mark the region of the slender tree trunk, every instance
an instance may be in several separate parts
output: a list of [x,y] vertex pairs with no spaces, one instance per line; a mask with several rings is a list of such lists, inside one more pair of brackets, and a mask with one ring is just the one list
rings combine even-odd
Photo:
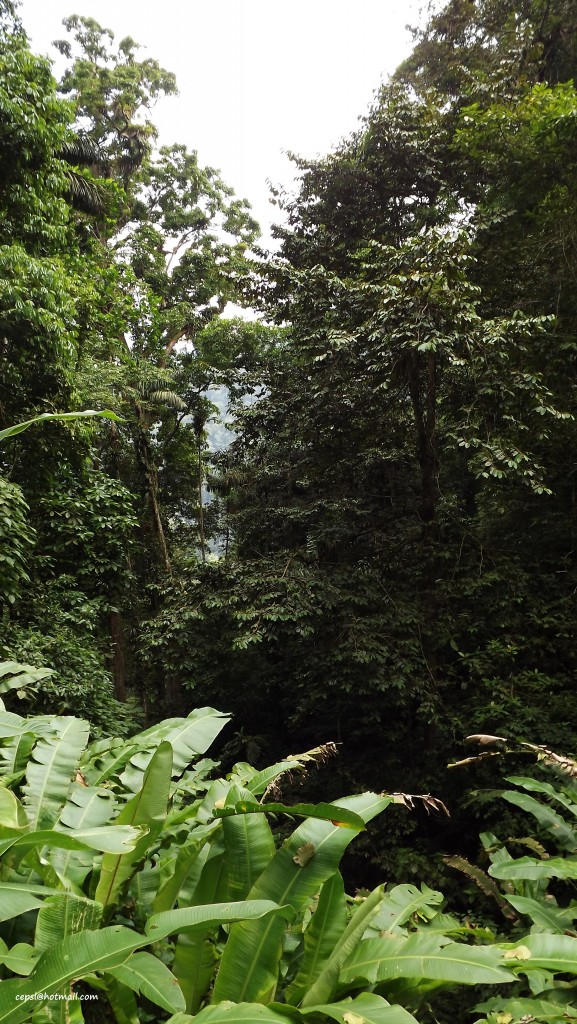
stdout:
[[137,445],[137,454],[145,484],[145,489],[149,503],[153,527],[157,542],[160,561],[165,571],[171,574],[171,566],[158,497],[158,474],[150,444],[146,430],[140,429],[138,434]]
[[206,563],[206,547],[205,542],[204,519],[203,492],[203,472],[202,449],[202,433],[197,434],[198,456],[198,491],[199,513],[199,528],[202,563]]
[[112,669],[115,693],[116,699],[124,703],[126,700],[126,677],[124,643],[124,638],[121,614],[115,609],[110,611],[109,616],[110,630],[112,653]]

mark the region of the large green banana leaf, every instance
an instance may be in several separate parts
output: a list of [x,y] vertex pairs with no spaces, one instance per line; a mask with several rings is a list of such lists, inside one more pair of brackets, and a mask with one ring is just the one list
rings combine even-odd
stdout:
[[443,940],[420,932],[407,937],[370,939],[363,940],[357,947],[341,971],[341,981],[347,985],[362,979],[372,984],[403,978],[426,978],[461,984],[499,984],[511,982],[511,974],[500,950],[491,946],[471,946],[453,942],[443,945]]
[[140,748],[131,740],[124,742],[116,738],[91,744],[82,758],[81,763],[82,772],[89,786],[96,787],[116,776],[126,765],[132,756],[138,753]]
[[42,955],[29,977],[23,980],[15,979],[3,982],[0,986],[0,1024],[18,1024],[30,1015],[22,996],[61,992],[69,982],[99,972],[107,972],[126,963],[130,955],[140,948],[184,929],[190,930],[201,929],[253,917],[257,918],[274,914],[288,914],[287,908],[280,908],[269,901],[247,901],[242,903],[188,908],[153,916],[147,924],[146,935],[142,935],[122,926],[111,926],[95,931],[85,931],[62,940]]
[[577,832],[575,826],[570,826],[563,817],[546,804],[524,792],[506,791],[501,793],[501,797],[509,803],[533,815],[541,826],[553,835],[558,845],[569,852],[574,852],[577,847]]
[[[296,912],[302,911],[320,887],[337,868],[342,854],[356,833],[354,829],[344,829],[324,821],[307,819],[295,831],[270,862],[255,883],[249,895],[251,899],[271,899],[279,905],[290,904]],[[216,980],[213,995],[214,1003],[225,1000],[269,1002],[273,998],[277,982],[284,926],[280,919],[272,917],[265,921],[243,923],[231,928]],[[338,804],[359,814],[365,822],[384,810],[391,802],[390,798],[368,793],[343,799]]]
[[288,905],[280,906],[269,900],[252,899],[248,901],[233,902],[189,907],[172,910],[153,915],[146,924],[145,930],[149,942],[183,931],[206,927],[210,928],[237,921],[275,917],[290,920],[293,916],[292,908]]
[[304,933],[304,951],[299,971],[284,993],[289,1004],[298,1004],[317,978],[329,959],[339,939],[347,926],[347,906],[342,877],[339,872],[335,872],[324,883],[321,889],[317,906]]
[[4,922],[18,917],[32,910],[37,910],[42,906],[42,902],[29,892],[20,890],[12,891],[3,888],[0,897],[0,922]]
[[[215,964],[215,949],[213,944],[217,937],[217,928],[214,924],[202,930],[198,929],[193,932],[179,933],[176,944],[173,970],[185,995],[186,1009],[191,1012],[196,1012],[201,1006],[212,980]],[[203,906],[208,909],[211,905],[227,898],[227,875],[223,844],[218,840],[209,847],[205,847],[197,860],[181,893],[183,905]]]
[[442,893],[432,890],[423,883],[420,889],[411,884],[402,884],[394,887],[390,892],[386,893],[375,917],[370,923],[370,931],[399,932],[404,925],[414,914],[428,921],[434,918],[437,913],[436,909],[444,900]]
[[[74,781],[58,823],[58,828],[75,835],[80,829],[104,826],[114,815],[116,804],[113,792],[102,787],[89,787]],[[47,859],[60,878],[81,886],[93,865],[93,857],[88,852],[54,849],[47,851]]]
[[26,943],[18,943],[10,949],[0,950],[0,964],[4,965],[13,973],[18,975],[27,976],[31,973],[41,953],[32,946]]
[[12,791],[4,788],[0,788],[0,821],[4,825],[14,829],[18,829],[27,826],[27,818],[23,808],[20,802]]
[[102,917],[102,906],[94,901],[73,894],[68,892],[50,896],[45,900],[37,916],[34,943],[35,948],[42,952],[52,949],[56,944],[69,936],[85,931],[93,931],[99,928]]
[[120,421],[123,419],[110,410],[97,411],[93,410],[87,410],[83,411],[62,413],[43,413],[26,421],[21,422],[0,430],[0,442],[24,431],[31,426],[47,420],[67,421],[82,418],[105,418]]
[[180,775],[191,762],[208,749],[230,719],[230,716],[208,707],[194,710],[187,718],[167,720],[139,734],[131,739],[131,743],[138,745],[139,751],[130,758],[120,778],[122,785],[132,792],[138,792],[142,783],[142,775],[148,764],[156,747],[162,742],[170,742],[173,752],[173,775]]
[[311,1024],[318,1019],[317,1015],[321,1014],[342,1024],[417,1024],[416,1020],[408,1011],[401,1007],[391,1005],[379,995],[372,993],[362,993],[355,998],[322,1005],[314,1005],[299,1008],[299,1019],[308,1024],[308,1017],[312,1017]]
[[153,911],[157,913],[172,909],[182,888],[194,867],[206,842],[206,838],[200,841],[194,839],[179,848],[178,852],[171,862],[171,873],[164,883],[159,887],[153,905]]
[[[522,1022],[538,1024],[566,1024],[571,1020],[577,1020],[577,1007],[574,1000],[572,1004],[562,1000],[567,998],[569,993],[560,992],[561,1001],[554,1002],[543,999],[535,999],[527,998],[513,999],[493,998],[475,1007],[475,1011],[494,1014],[496,1018],[511,1024]],[[484,1024],[485,1018],[476,1024]]]
[[48,846],[71,850],[84,850],[88,848],[108,853],[125,854],[131,851],[147,830],[143,827],[117,826],[112,825],[99,828],[79,829],[73,835],[54,829],[45,829],[38,831],[26,831],[0,827],[0,855],[9,849],[24,855],[30,850]]
[[517,944],[504,947],[506,961],[512,969],[523,972],[534,970],[541,970],[577,974],[577,938],[565,935],[538,934],[534,933],[526,936]]
[[40,737],[33,750],[28,765],[26,775],[27,782],[23,789],[24,795],[24,805],[31,825],[37,829],[49,828],[55,824],[66,801],[73,778],[77,772],[78,764],[88,738],[88,722],[72,717],[62,716],[54,720],[54,734]]
[[488,870],[489,875],[499,879],[508,880],[514,880],[519,879],[528,881],[553,878],[577,878],[577,858],[558,858],[552,857],[542,860],[527,857],[523,857],[501,863],[493,863]]
[[572,923],[577,917],[577,903],[567,908],[561,908],[549,902],[535,900],[527,897],[506,894],[505,899],[520,913],[529,916],[536,925],[543,929],[559,934],[563,934],[572,927]]
[[134,991],[143,995],[155,1004],[172,1013],[185,1010],[185,1001],[177,982],[170,970],[156,957],[146,952],[137,952],[131,956],[121,966],[110,968],[108,972],[122,984]]
[[11,661],[0,663],[0,693],[4,693],[12,689],[22,690],[25,686],[36,683],[53,675],[55,670],[46,668],[40,668]]
[[169,742],[161,742],[151,759],[145,772],[140,791],[127,803],[112,825],[113,830],[122,826],[147,826],[148,833],[137,842],[132,852],[123,856],[107,855],[103,857],[100,876],[95,895],[96,900],[106,907],[110,907],[115,904],[122,887],[130,878],[149,847],[159,834],[167,813],[172,767],[172,748]]
[[572,799],[568,793],[561,790],[559,783],[555,786],[542,780],[519,776],[508,776],[505,781],[520,787],[528,792],[535,792],[543,795],[552,802],[556,802],[565,808],[573,817],[577,818],[577,800],[575,794]]
[[311,818],[328,821],[343,827],[353,828],[358,831],[364,830],[364,823],[361,817],[350,810],[329,803],[285,805],[277,802],[269,802],[262,804],[255,802],[249,791],[247,799],[243,799],[236,802],[227,802],[223,808],[215,808],[214,816],[224,818],[235,815],[256,814],[283,814],[296,817]]
[[340,969],[359,943],[368,924],[375,914],[383,899],[383,886],[379,886],[356,908],[347,926],[338,940],[329,958],[310,988],[306,993],[301,1003],[301,1007],[309,1007],[316,1004],[328,1002],[332,997],[338,984]]
[[[275,844],[271,829],[264,815],[241,813],[223,819],[223,836],[227,877],[227,898],[234,900],[246,899],[255,882],[275,854]],[[224,810],[237,807],[240,802],[247,803],[253,802],[252,793],[235,786],[230,789],[225,805]]]
[[[194,1020],[194,1024],[287,1024],[288,1019],[286,1014],[259,1003],[236,1003],[228,1001],[224,1001],[216,1006],[208,1006],[193,1018],[189,1017],[180,1024],[185,1024]],[[175,1024],[179,1024],[177,1017]]]
[[352,1000],[347,1000],[332,1004],[313,1006],[305,1010],[298,1009],[282,1004],[264,1005],[260,1003],[236,1003],[224,1001],[217,1005],[207,1007],[193,1018],[180,1014],[170,1019],[166,1024],[209,1024],[279,1024],[288,1024],[292,1022],[308,1024],[327,1017],[343,1024],[417,1024],[414,1017],[401,1007],[389,1005],[384,999],[371,993],[365,993]]

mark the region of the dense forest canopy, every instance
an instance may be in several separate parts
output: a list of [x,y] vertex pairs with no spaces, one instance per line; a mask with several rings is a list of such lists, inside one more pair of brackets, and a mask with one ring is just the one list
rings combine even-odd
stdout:
[[[466,1024],[558,1024],[575,1019],[577,796],[576,727],[577,447],[577,14],[570,0],[450,0],[434,3],[415,34],[412,54],[378,90],[359,128],[322,159],[295,158],[297,189],[275,195],[284,216],[275,253],[263,252],[249,204],[182,143],[159,147],[152,112],[155,99],[176,93],[174,75],[92,18],[70,15],[58,48],[67,63],[61,81],[31,49],[12,0],[0,0],[0,871],[0,1022],[7,1024],[227,1024]],[[255,311],[256,320],[223,317],[230,301]],[[221,732],[223,766],[211,758]]]
[[[70,16],[59,49],[68,66],[57,84],[46,60],[33,55],[12,4],[2,0],[0,98],[0,428],[45,412],[109,408],[118,420],[51,421],[3,442],[0,458],[1,657],[54,671],[25,696],[30,712],[83,713],[97,735],[122,731],[207,702],[235,713],[230,752],[265,759],[279,748],[341,743],[338,773],[321,785],[438,792],[456,811],[441,840],[456,851],[472,819],[444,765],[464,735],[486,731],[565,749],[574,747],[576,477],[575,473],[576,234],[577,20],[568,0],[454,0],[436,7],[415,34],[414,52],[379,90],[359,128],[322,160],[294,157],[300,180],[294,196],[277,195],[285,214],[276,254],[262,253],[248,203],[181,143],[158,148],[151,111],[155,97],[175,93],[174,75],[90,18]],[[215,393],[227,397],[234,440],[215,454],[207,443]],[[391,871],[400,871],[405,840],[396,834],[380,855]],[[258,311],[255,323],[222,318],[230,300]],[[414,829],[425,852],[430,825],[398,822],[398,831]]]

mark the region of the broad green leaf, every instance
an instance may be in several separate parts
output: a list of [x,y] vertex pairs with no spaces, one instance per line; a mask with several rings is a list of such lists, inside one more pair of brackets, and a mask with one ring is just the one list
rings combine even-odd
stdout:
[[283,920],[292,919],[292,909],[287,906],[278,906],[270,900],[252,900],[181,908],[153,915],[147,922],[145,930],[149,942],[183,931],[215,927],[232,922],[280,916]]
[[[215,962],[215,941],[217,937],[218,927],[213,923],[204,928],[179,934],[177,939],[173,969],[185,996],[187,1011],[197,1012],[203,1002],[213,977]],[[210,906],[226,898],[226,869],[223,845],[218,840],[209,847],[206,846],[194,867],[202,865],[201,870],[191,875],[183,893],[186,897],[185,902],[192,905],[201,906],[210,912]]]
[[394,887],[390,892],[386,893],[375,917],[371,923],[371,928],[379,931],[396,932],[415,914],[429,920],[433,919],[437,912],[434,908],[441,904],[444,898],[442,893],[431,890],[423,883],[420,889],[411,884],[403,884]]
[[29,850],[46,846],[72,850],[92,849],[108,853],[128,853],[133,849],[145,830],[141,827],[135,828],[124,826],[116,828],[112,825],[99,828],[77,830],[73,836],[55,829],[50,829],[28,832],[0,827],[0,854],[9,849],[17,849],[24,854]]
[[20,916],[32,910],[37,910],[42,906],[42,902],[29,892],[19,890],[13,891],[3,887],[1,894],[0,911],[0,922],[6,921]]
[[207,1007],[194,1017],[194,1024],[287,1024],[287,1015],[262,1004],[254,1003],[223,1001],[219,1005]]
[[39,668],[14,662],[2,662],[0,665],[0,693],[4,693],[12,689],[21,689],[28,685],[36,683],[53,675],[55,670],[46,668]]
[[7,789],[0,788],[0,823],[13,829],[17,829],[22,826],[21,815],[21,806],[13,792]]
[[174,905],[181,889],[198,859],[203,843],[194,841],[185,845],[180,849],[175,861],[172,873],[163,886],[159,889],[153,904],[154,913],[170,910]]
[[133,954],[123,965],[109,969],[108,973],[124,985],[136,992],[140,993],[156,1005],[170,1012],[177,1012],[185,1009],[185,1001],[177,982],[170,970],[156,957],[146,952],[140,952]]
[[301,1003],[302,1007],[328,1002],[332,997],[338,983],[340,969],[358,945],[366,928],[378,909],[383,899],[383,887],[379,886],[359,905],[355,909],[351,918],[345,930],[338,940],[327,962],[322,969],[319,975],[305,995]]
[[406,1010],[399,1006],[393,1006],[380,996],[373,993],[361,993],[357,997],[323,1005],[314,1005],[299,1008],[299,1016],[305,1023],[310,1015],[316,1021],[316,1014],[321,1014],[342,1024],[417,1024],[415,1018]]
[[62,413],[43,413],[31,419],[11,426],[0,431],[0,441],[16,435],[27,429],[31,426],[47,420],[67,421],[82,418],[91,418],[100,417],[122,422],[121,417],[109,410],[96,411],[92,410],[85,410],[85,411]]
[[540,969],[548,971],[577,974],[577,938],[570,936],[532,933],[514,945],[507,945],[505,955],[506,961],[511,968],[524,972]]
[[317,906],[304,933],[304,953],[298,973],[285,992],[287,1002],[294,1004],[299,1003],[318,976],[328,960],[338,940],[345,930],[347,923],[347,908],[343,881],[339,872],[335,872],[324,883],[321,889]]
[[506,791],[501,794],[502,798],[512,805],[516,806],[533,815],[541,826],[552,834],[560,846],[570,852],[574,852],[577,847],[577,833],[574,827],[570,826],[561,815],[557,813],[550,807],[524,792]]
[[570,927],[572,922],[577,918],[577,904],[567,908],[560,908],[553,904],[520,896],[506,894],[505,898],[517,911],[530,917],[535,924],[552,932],[562,934]]
[[546,796],[549,801],[558,803],[566,809],[573,817],[577,817],[577,794],[575,794],[575,799],[571,799],[569,795],[560,788],[542,780],[519,776],[508,776],[505,781],[518,786],[529,792],[535,792]]
[[132,738],[130,743],[140,748],[131,757],[123,773],[120,777],[122,784],[132,792],[136,791],[140,786],[142,774],[151,758],[154,751],[160,742],[168,742],[172,746],[174,758],[172,774],[176,776],[181,774],[189,764],[208,749],[230,719],[230,716],[217,711],[211,707],[194,710],[186,719],[180,718],[165,720]]
[[[225,817],[223,821],[223,836],[227,877],[227,898],[233,900],[246,899],[256,880],[275,854],[275,844],[271,829],[264,815],[242,813],[231,817]],[[228,799],[237,807],[240,800],[251,802],[252,798],[250,793],[235,786],[231,789],[224,810],[228,809]]]
[[527,857],[524,857],[502,863],[493,863],[487,872],[495,878],[507,880],[532,880],[554,878],[577,878],[577,858],[556,858],[552,857],[544,860],[540,860]]
[[5,965],[11,972],[18,975],[27,976],[30,974],[42,952],[27,943],[18,943],[9,950],[4,953],[0,953],[0,963]]
[[49,950],[58,942],[71,935],[84,931],[97,930],[100,925],[102,914],[102,909],[101,905],[91,900],[77,896],[71,893],[61,893],[56,895],[49,896],[44,902],[38,914],[36,926],[34,944],[36,949],[43,951]]
[[96,979],[92,977],[88,978],[91,987],[100,989],[106,993],[116,1024],[140,1024],[137,1002],[133,990],[122,984],[110,973]]
[[362,940],[341,971],[341,981],[347,985],[358,979],[365,979],[372,984],[400,978],[427,978],[464,984],[499,984],[511,982],[511,973],[506,968],[506,963],[500,950],[487,946],[476,947],[452,942],[445,944],[436,936],[427,936],[421,932],[405,938],[385,938]]
[[169,795],[172,766],[172,748],[169,743],[161,742],[149,763],[143,778],[141,790],[128,802],[111,827],[113,831],[122,826],[146,826],[149,832],[139,840],[131,853],[123,856],[105,855],[102,861],[101,872],[95,895],[96,900],[106,907],[114,905],[122,887],[130,878],[149,847],[159,833],[166,817]]
[[[249,895],[251,899],[271,899],[279,905],[289,904],[297,913],[303,910],[307,903],[329,876],[335,872],[344,851],[356,833],[353,829],[344,829],[324,821],[308,819],[295,830],[258,878]],[[215,1002],[231,999],[236,1001],[255,1000],[270,1001],[276,988],[284,927],[280,919],[272,918],[261,922],[245,922],[231,928],[214,987],[213,998]],[[359,814],[365,822],[384,810],[391,802],[390,798],[368,793],[343,799],[337,803]]]
[[185,1007],[188,1012],[197,1013],[204,998],[210,986],[218,959],[215,944],[207,939],[207,931],[198,933],[180,933],[175,948],[175,953],[172,969],[182,991],[185,1001]]
[[85,747],[88,737],[88,723],[76,718],[63,716],[54,720],[54,731],[52,735],[40,737],[32,752],[28,765],[26,774],[27,782],[23,789],[24,795],[24,805],[31,825],[38,829],[54,826],[66,801],[72,780],[76,773],[81,754]]
[[221,808],[215,808],[214,817],[227,817],[232,815],[255,814],[287,814],[292,816],[330,821],[334,824],[360,831],[364,829],[364,823],[360,816],[349,810],[334,804],[321,803],[317,804],[303,804],[287,805],[280,803],[270,803],[260,804],[250,799],[239,801],[232,805],[227,804]]
[[[577,1019],[577,1008],[564,1002],[554,1002],[529,998],[513,999],[493,998],[475,1007],[476,1012],[491,1013],[497,1015],[510,1024],[515,1024],[519,1021],[535,1022],[535,1024],[564,1024],[571,1019]],[[565,995],[560,991],[559,995]]]
[[[67,802],[62,811],[57,827],[64,832],[74,835],[86,828],[102,827],[109,821],[115,810],[115,795],[109,790],[97,787],[88,787],[74,781],[70,791]],[[86,852],[76,852],[51,849],[47,855],[49,862],[62,879],[68,879],[81,887],[93,864],[93,856]]]
[[28,979],[5,981],[0,986],[0,1023],[5,1024],[14,1024],[27,1018],[30,1011],[23,1000],[17,1000],[16,996],[35,995],[40,992],[49,994],[62,991],[64,985],[74,979],[121,965],[134,950],[148,942],[144,937],[122,926],[115,926],[95,931],[87,931],[67,938],[42,955]]

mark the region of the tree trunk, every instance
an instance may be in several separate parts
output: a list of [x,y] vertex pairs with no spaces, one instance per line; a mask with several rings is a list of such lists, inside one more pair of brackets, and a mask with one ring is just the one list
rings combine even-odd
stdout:
[[126,702],[126,677],[124,647],[124,638],[122,624],[122,619],[119,611],[115,609],[110,611],[109,616],[112,656],[112,670],[114,685],[116,699],[122,702]]
[[154,533],[156,537],[160,562],[166,572],[171,573],[171,566],[166,537],[162,521],[158,496],[158,474],[150,444],[148,435],[145,430],[139,429],[136,447],[138,460],[145,484],[145,489],[148,499]]

